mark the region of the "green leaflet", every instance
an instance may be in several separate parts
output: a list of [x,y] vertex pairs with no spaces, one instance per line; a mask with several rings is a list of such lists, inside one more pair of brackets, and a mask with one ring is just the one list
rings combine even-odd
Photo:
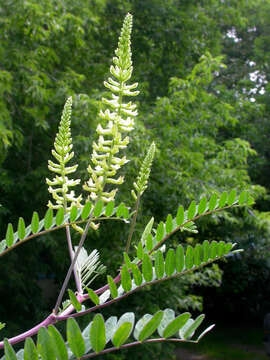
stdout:
[[138,243],[137,252],[137,256],[139,260],[142,260],[143,258],[143,254],[144,254],[143,250],[143,246],[141,242]]
[[92,327],[91,325],[90,332],[90,342],[93,349],[96,353],[98,353],[103,350],[106,344],[105,327],[103,316],[100,314],[96,314],[93,320]]
[[209,251],[209,255],[211,259],[215,259],[217,255],[217,243],[215,240],[211,242]]
[[[26,338],[24,346],[24,360],[38,360],[38,353],[36,347],[32,338],[28,337],[29,338]],[[65,360],[65,358],[62,359]]]
[[156,235],[156,241],[159,242],[163,239],[164,233],[164,223],[162,222],[160,222],[157,228]]
[[68,360],[68,354],[65,343],[60,333],[53,325],[49,325],[48,328],[48,332],[51,337],[53,344],[53,345],[57,360]]
[[80,328],[75,319],[71,317],[72,318],[68,318],[67,322],[67,326],[66,330],[67,334],[67,340],[71,350],[75,356],[75,357],[79,358],[84,354],[85,350],[85,345]]
[[158,332],[161,338],[162,336],[163,338],[163,333],[165,328],[175,319],[175,312],[171,309],[165,309],[163,312],[163,317],[161,322],[159,326],[158,327]]
[[204,240],[203,245],[202,243],[203,253],[203,261],[206,262],[209,260],[209,242],[208,240]]
[[102,200],[98,200],[94,208],[93,212],[93,216],[97,218],[98,217],[102,214],[103,207],[104,205]]
[[72,290],[68,289],[68,295],[69,293],[70,300],[73,306],[76,310],[77,312],[81,311],[82,307],[81,303],[78,301],[76,296]]
[[37,341],[37,349],[40,356],[41,356],[42,360],[52,360],[56,359],[56,357],[52,340],[48,333],[46,328],[45,327],[41,327],[38,332]]
[[117,217],[124,217],[122,218],[127,219],[129,216],[128,210],[124,203],[121,203],[117,208],[116,213]]
[[125,292],[127,292],[131,290],[132,285],[131,278],[130,274],[126,265],[123,265],[123,266],[121,270],[121,284]]
[[62,225],[62,224],[64,220],[64,208],[59,208],[57,211],[55,219],[56,225],[58,226]]
[[162,320],[163,316],[163,311],[160,310],[146,323],[141,331],[140,330],[139,337],[139,341],[143,341],[150,337],[156,330],[160,324]]
[[173,249],[169,249],[166,255],[165,262],[165,271],[167,276],[171,276],[174,273],[175,269],[175,253]]
[[140,333],[146,324],[151,320],[153,316],[149,314],[145,314],[136,324],[133,335],[136,340],[139,340],[139,337]]
[[18,223],[18,228],[17,233],[18,231],[18,236],[19,240],[23,240],[25,236],[25,223],[23,218],[21,217],[20,216]]
[[189,313],[184,313],[180,315],[168,324],[166,328],[164,329],[163,333],[163,337],[168,338],[172,336],[180,330],[186,323],[190,317],[192,315]]
[[225,246],[224,252],[225,251],[224,253],[227,254],[229,253],[233,246],[233,244],[231,243],[226,243]]
[[131,261],[127,253],[125,251],[123,255],[124,257],[124,261],[128,268],[129,270],[131,267]]
[[204,213],[207,209],[207,204],[208,202],[206,197],[203,197],[200,201],[200,202],[198,206],[198,214],[200,215]]
[[231,190],[228,197],[228,201],[227,202],[229,206],[232,206],[235,202],[237,193],[235,189]]
[[162,252],[159,249],[155,254],[155,272],[158,279],[161,279],[164,275],[164,260]]
[[108,274],[107,279],[109,285],[110,291],[112,298],[117,298],[118,294],[118,290],[116,285],[114,281],[113,282],[113,278],[109,275]]
[[33,234],[34,234],[38,232],[39,224],[39,216],[37,212],[34,212],[32,216],[31,225],[31,230]]
[[245,204],[248,200],[248,192],[245,190],[240,193],[238,203],[239,201],[239,205],[241,205]]
[[193,335],[196,330],[200,325],[204,319],[205,317],[205,315],[204,314],[200,314],[195,320],[189,319],[189,320],[183,328],[181,329],[180,330],[179,334],[182,339],[188,339],[192,338]]
[[50,208],[49,208],[46,213],[44,219],[44,226],[45,230],[48,230],[53,224],[53,210]]
[[176,217],[176,222],[178,226],[182,225],[184,221],[185,214],[184,213],[184,209],[182,205],[181,204],[178,208],[177,214]]
[[114,346],[118,348],[119,347],[125,343],[125,342],[128,338],[129,337],[133,327],[132,323],[128,322],[124,322],[116,331],[112,339],[112,344],[113,342]]
[[187,269],[191,269],[193,266],[193,250],[192,246],[188,245],[186,252],[185,261],[186,270]]
[[146,248],[149,252],[150,251],[153,249],[153,238],[152,234],[148,234],[147,238],[146,239]]
[[100,301],[98,296],[93,290],[86,287],[86,289],[88,293],[89,297],[95,305],[99,305],[99,303]]
[[226,191],[224,191],[221,195],[219,201],[219,203],[218,207],[221,208],[225,206],[227,202],[228,195]]
[[74,205],[73,205],[70,212],[70,221],[71,223],[75,221],[76,221],[77,217],[78,210],[76,206]]
[[115,202],[113,200],[107,203],[109,204],[106,205],[105,212],[105,216],[109,216],[108,217],[112,215],[114,211],[114,206]]
[[83,220],[87,219],[89,215],[92,208],[92,206],[91,202],[87,201],[89,202],[86,202],[82,210],[81,216],[82,220]]
[[14,234],[13,227],[11,223],[9,223],[7,229],[6,236],[5,241],[6,239],[6,245],[9,247],[13,245],[14,238]]
[[202,261],[201,257],[202,251],[201,245],[200,244],[196,244],[194,251],[194,264],[195,266],[199,266],[200,265]]
[[221,257],[220,256],[224,255],[225,251],[225,243],[224,241],[220,241],[219,243],[218,241],[217,248],[217,256]]
[[173,221],[172,216],[170,213],[167,217],[165,225],[166,233],[169,234],[173,229]]
[[17,360],[16,354],[12,346],[9,344],[8,339],[4,339],[4,346],[5,356],[6,360]]
[[142,266],[142,270],[143,276],[145,280],[145,281],[150,282],[152,280],[153,276],[153,272],[152,263],[150,257],[145,253],[143,257]]
[[177,249],[176,250],[175,265],[177,273],[178,272],[182,272],[184,269],[185,261],[184,254],[184,250],[182,245],[178,245]]
[[140,286],[142,283],[142,275],[137,265],[133,263],[131,265],[131,269],[133,274],[133,278],[136,286]]
[[217,194],[214,193],[210,198],[208,207],[209,211],[211,211],[215,209],[217,204],[218,197]]
[[147,238],[149,234],[151,234],[152,229],[154,221],[154,218],[152,217],[146,226],[143,232],[141,239],[142,244],[145,244]]
[[190,205],[187,211],[187,218],[190,220],[194,218],[196,214],[197,206],[196,207],[196,202],[193,200]]

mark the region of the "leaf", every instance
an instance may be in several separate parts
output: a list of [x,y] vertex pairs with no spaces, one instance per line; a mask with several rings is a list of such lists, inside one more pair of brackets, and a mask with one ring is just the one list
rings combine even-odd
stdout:
[[131,267],[131,261],[127,253],[125,251],[123,255],[124,257],[124,261],[128,268],[129,270]]
[[209,241],[205,240],[202,245],[203,249],[203,261],[206,262],[209,260]]
[[103,207],[104,205],[102,200],[100,198],[100,201],[99,199],[95,205],[93,212],[93,216],[95,217],[99,217],[102,213]]
[[157,228],[156,235],[156,241],[159,242],[163,239],[164,233],[164,223],[162,222],[160,222]]
[[38,352],[43,360],[54,360],[56,357],[54,350],[53,344],[51,338],[48,333],[46,328],[45,327],[41,327],[38,332],[37,341],[37,348]]
[[9,344],[8,339],[5,338],[4,340],[4,344],[5,358],[7,360],[17,360],[16,354],[12,346]]
[[240,193],[238,201],[239,205],[244,205],[246,202],[248,198],[248,192],[245,190]]
[[118,328],[114,335],[112,339],[112,344],[113,342],[114,346],[118,348],[119,347],[125,343],[125,342],[128,338],[129,337],[132,330],[132,324],[128,322],[125,322]]
[[76,221],[77,217],[77,214],[78,210],[76,206],[74,206],[76,205],[72,206],[70,213],[70,221],[71,223],[75,221]]
[[155,272],[158,279],[161,279],[163,277],[164,273],[164,260],[163,255],[161,251],[162,250],[158,250],[155,254]]
[[164,338],[168,338],[172,336],[176,333],[185,325],[189,318],[190,318],[191,314],[186,312],[180,315],[167,325],[163,332],[163,336]]
[[110,295],[110,291],[109,289],[105,291],[99,298],[100,305],[106,302],[109,298],[111,294]]
[[198,243],[195,247],[194,252],[194,264],[195,266],[199,266],[201,263],[201,255],[202,251],[200,243],[199,245]]
[[231,250],[233,246],[233,244],[231,243],[226,243],[225,245],[224,254],[226,254],[227,255]]
[[220,241],[219,243],[218,241],[217,248],[217,254],[218,256],[222,256],[224,254],[225,250],[225,243],[224,241]]
[[213,324],[211,325],[204,330],[199,336],[197,339],[197,342],[205,335],[214,328],[215,324]]
[[148,338],[155,332],[159,325],[162,320],[163,316],[163,311],[160,310],[145,324],[143,328],[140,332],[139,337],[139,341],[143,341]]
[[71,317],[72,318],[68,318],[67,322],[67,326],[66,330],[67,334],[67,340],[71,350],[75,356],[75,357],[79,358],[84,354],[85,350],[85,345],[80,328],[75,319]]
[[167,217],[165,225],[167,235],[168,234],[173,230],[173,223],[172,216],[170,213]]
[[49,208],[46,213],[44,219],[44,226],[45,230],[47,230],[52,226],[53,222],[53,210],[50,208]]
[[133,274],[134,281],[136,285],[136,286],[140,286],[142,282],[142,275],[137,265],[132,263],[131,265],[131,269]]
[[106,344],[110,341],[114,333],[117,326],[117,318],[116,316],[112,316],[108,318],[105,323],[105,328]]
[[36,347],[32,338],[28,337],[29,338],[26,338],[24,346],[24,360],[38,360],[38,353]]
[[90,342],[93,349],[96,353],[98,353],[103,350],[106,344],[105,327],[103,316],[100,314],[96,314],[93,320],[92,327],[91,325],[90,332]]
[[82,307],[81,303],[78,300],[76,296],[72,290],[70,289],[68,289],[68,293],[70,298],[70,300],[74,308],[75,308],[77,312],[81,311]]
[[118,207],[116,211],[117,218],[118,217],[124,217],[122,218],[127,219],[129,215],[128,210],[125,205],[124,203],[121,203]]
[[5,237],[7,247],[9,247],[13,245],[14,238],[14,234],[13,227],[11,223],[8,224],[6,235],[6,239]]
[[228,205],[230,206],[234,204],[235,202],[237,193],[235,189],[234,189],[230,191],[228,198]]
[[19,240],[23,240],[25,237],[25,223],[23,218],[21,217],[20,216],[18,223],[18,236]]
[[[82,210],[81,216],[82,220],[86,220],[88,217],[92,208],[92,206],[91,202],[87,201],[84,206]],[[95,214],[94,216],[96,217]]]
[[64,208],[60,207],[62,208],[59,208],[56,214],[56,216],[55,221],[57,226],[63,225],[62,224],[64,220]]
[[113,200],[109,202],[108,202],[105,208],[105,216],[109,217],[113,214],[115,202]]
[[211,211],[215,209],[216,207],[218,197],[217,194],[214,193],[210,198],[208,207],[209,211]]
[[130,274],[126,265],[123,265],[121,271],[121,284],[125,292],[127,292],[131,290],[132,285],[131,278]]
[[181,204],[178,208],[177,214],[176,217],[176,221],[178,226],[182,225],[184,221],[184,209],[182,205]]
[[151,234],[152,229],[154,221],[154,218],[152,217],[146,226],[143,232],[141,239],[142,244],[144,245],[149,234]]
[[148,282],[150,282],[152,280],[153,276],[153,272],[152,263],[150,257],[145,253],[143,257],[142,266],[142,271],[144,279]]
[[204,319],[205,317],[205,315],[204,314],[200,314],[195,320],[191,322],[190,323],[182,334],[182,338],[186,340],[192,338],[193,335],[196,330],[200,325]]
[[178,272],[182,272],[184,268],[185,263],[184,256],[184,250],[182,245],[178,245],[177,249],[176,250],[176,254],[175,261],[176,271]]
[[31,224],[31,230],[33,234],[37,233],[38,232],[39,222],[39,216],[37,212],[34,212],[32,217]]
[[200,200],[200,202],[198,206],[198,214],[200,215],[206,211],[207,209],[207,199],[208,198],[204,197]]
[[95,305],[99,305],[99,301],[100,303],[98,295],[91,289],[86,287],[86,289],[88,293],[89,297]]
[[161,322],[159,326],[158,327],[158,332],[161,338],[162,336],[163,338],[163,334],[164,330],[170,322],[171,323],[175,318],[175,314],[174,310],[170,309],[165,309],[163,312],[163,317]]
[[146,239],[146,247],[148,251],[151,251],[153,248],[153,239],[152,234],[148,234],[147,238]]
[[141,242],[139,242],[137,249],[137,256],[139,260],[142,260],[143,258],[143,254],[144,254],[143,250],[143,246]]
[[56,356],[57,359],[60,360],[68,360],[68,354],[65,343],[60,333],[53,325],[49,325],[48,328],[48,332],[51,337],[52,341],[54,345],[54,349]]
[[167,276],[171,276],[174,273],[175,269],[175,253],[173,249],[169,249],[166,255],[165,262],[165,271]]
[[110,291],[112,298],[117,298],[118,294],[117,286],[116,286],[115,282],[114,282],[112,277],[109,275],[108,274],[107,279],[109,285]]
[[194,218],[196,214],[196,202],[193,200],[190,205],[187,211],[187,218],[190,220]]
[[227,201],[228,195],[226,191],[224,191],[221,195],[219,200],[219,204],[218,207],[221,208],[222,208],[226,205]]
[[139,340],[139,337],[140,333],[144,327],[149,321],[153,316],[149,314],[145,314],[136,324],[133,335],[136,340]]
[[211,259],[215,259],[217,255],[217,243],[215,240],[211,242],[209,251],[209,255]]
[[185,261],[186,269],[191,269],[193,266],[193,250],[192,246],[188,245],[186,252]]

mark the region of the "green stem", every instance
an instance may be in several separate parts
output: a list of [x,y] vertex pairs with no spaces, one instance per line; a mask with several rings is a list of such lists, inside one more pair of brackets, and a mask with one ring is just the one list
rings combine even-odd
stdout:
[[133,216],[129,234],[126,247],[126,253],[128,253],[130,246],[131,242],[135,227],[138,213],[140,200],[140,194],[138,194],[135,207],[135,212]]

